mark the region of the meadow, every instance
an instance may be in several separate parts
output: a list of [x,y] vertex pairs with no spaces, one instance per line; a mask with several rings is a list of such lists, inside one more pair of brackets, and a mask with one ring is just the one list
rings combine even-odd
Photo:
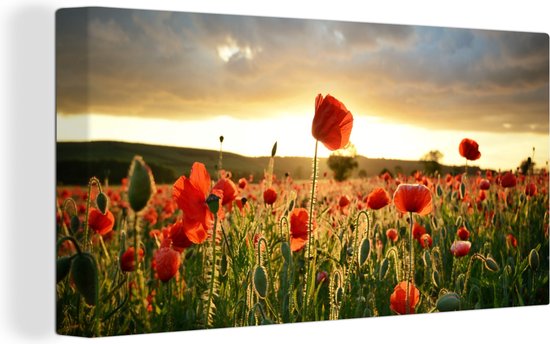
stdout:
[[[410,175],[385,173],[380,176],[336,182],[331,175],[319,175],[317,151],[313,152],[312,180],[293,180],[292,176],[273,174],[277,159],[275,145],[262,178],[233,178],[231,171],[224,170],[221,151],[215,174],[211,175],[199,158],[189,171],[169,184],[157,184],[147,162],[137,156],[128,162],[129,174],[115,185],[90,175],[88,185],[57,187],[57,290],[57,331],[61,334],[83,336],[102,336],[272,324],[548,304],[548,172],[544,169],[532,170],[525,174],[515,171],[483,171],[468,169],[456,174],[428,175],[420,171]],[[353,126],[353,117],[343,104],[331,97],[319,95],[316,100],[311,139],[333,150],[345,148]],[[478,160],[481,155],[475,140],[465,139],[456,146],[465,160]]]

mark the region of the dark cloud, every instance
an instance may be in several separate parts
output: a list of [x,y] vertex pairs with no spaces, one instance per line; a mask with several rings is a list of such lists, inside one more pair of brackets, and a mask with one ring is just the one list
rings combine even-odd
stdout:
[[192,118],[222,114],[250,118],[277,112],[303,111],[304,106],[312,106],[316,93],[331,93],[343,99],[355,113],[383,116],[389,119],[432,128],[451,128],[468,130],[548,132],[548,34],[524,33],[294,19],[93,8],[88,10],[61,10],[57,18],[57,73],[58,111],[68,115],[87,112],[171,118]]

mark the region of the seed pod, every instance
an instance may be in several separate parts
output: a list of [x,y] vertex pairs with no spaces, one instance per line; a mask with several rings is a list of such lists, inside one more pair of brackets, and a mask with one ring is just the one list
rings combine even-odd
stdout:
[[79,230],[80,226],[80,220],[78,216],[76,215],[75,215],[71,217],[70,224],[70,229],[72,233],[76,233]]
[[97,207],[101,212],[104,215],[106,215],[108,207],[108,198],[106,194],[102,192],[101,192],[97,195],[96,199],[96,203]]
[[440,185],[438,183],[436,190],[438,198],[439,197],[441,197],[443,193],[443,191]]
[[499,265],[496,262],[491,256],[487,256],[484,262],[484,265],[486,269],[492,272],[498,272],[500,268],[499,269]]
[[386,277],[388,271],[389,265],[389,260],[385,258],[384,258],[381,263],[379,273],[379,280],[384,280]]
[[342,301],[343,299],[343,291],[342,287],[338,287],[336,290],[335,297],[335,301],[338,306]]
[[461,181],[460,188],[460,199],[463,199],[465,195],[465,184],[462,182]]
[[66,256],[64,257],[58,258],[56,262],[56,274],[57,284],[61,281],[67,276],[70,271],[71,264],[72,258],[75,256]]
[[98,295],[98,273],[96,261],[92,255],[88,253],[79,253],[72,259],[71,270],[71,276],[79,293],[84,297],[85,301],[88,305],[94,305],[97,303]]
[[281,250],[282,256],[283,256],[286,263],[289,264],[291,263],[291,258],[292,260],[290,248],[288,242],[283,242],[281,245]]
[[208,204],[209,209],[213,214],[217,214],[219,209],[220,203],[220,197],[214,194],[210,194],[207,198],[206,200],[207,206]]
[[450,292],[440,297],[439,298],[436,303],[436,308],[441,312],[452,311],[456,311],[460,309],[460,298],[458,294]]
[[264,318],[262,321],[262,325],[270,325],[275,323],[271,320],[267,318]]
[[529,255],[528,261],[529,263],[530,268],[534,271],[536,271],[537,270],[539,266],[540,260],[538,252],[534,249],[532,249]]
[[140,156],[135,156],[130,167],[128,179],[128,200],[131,207],[136,213],[142,210],[147,204],[155,190],[155,185],[152,173],[149,167],[148,167]]
[[361,243],[358,258],[359,266],[363,266],[367,259],[368,259],[370,252],[370,242],[368,238],[364,238]]
[[257,266],[255,269],[253,279],[253,286],[255,291],[260,298],[265,298],[267,294],[268,282],[267,274],[266,273],[265,269],[261,266]]
[[227,274],[228,266],[228,262],[227,255],[224,253],[223,253],[221,258],[220,267],[220,272],[221,276],[225,277]]

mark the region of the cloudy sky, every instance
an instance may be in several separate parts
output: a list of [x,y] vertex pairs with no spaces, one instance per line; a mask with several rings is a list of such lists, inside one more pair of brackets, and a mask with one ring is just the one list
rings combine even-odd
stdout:
[[[218,136],[225,135],[224,150],[250,156],[269,155],[273,141],[278,141],[278,154],[284,156],[312,156],[314,144],[311,132],[315,95],[329,93],[342,101],[353,114],[355,120],[351,139],[360,155],[415,160],[428,151],[438,149],[444,154],[443,164],[464,164],[458,153],[458,143],[466,136],[480,143],[481,159],[475,163],[483,168],[512,169],[536,149],[534,158],[539,167],[545,165],[549,155],[549,42],[547,34],[309,20],[97,8],[64,10],[57,13],[57,136],[59,141],[106,139],[214,149],[219,149]],[[326,157],[330,152],[323,148],[320,153]]]

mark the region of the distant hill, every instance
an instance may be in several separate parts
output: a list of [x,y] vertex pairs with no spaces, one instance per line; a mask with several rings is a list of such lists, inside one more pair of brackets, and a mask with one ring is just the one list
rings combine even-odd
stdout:
[[[131,160],[136,155],[140,155],[151,168],[157,182],[162,183],[173,183],[177,177],[184,174],[188,175],[192,165],[196,161],[204,163],[211,175],[215,173],[219,157],[219,152],[210,150],[110,141],[97,141],[93,142],[58,142],[56,150],[57,165],[57,184],[86,184],[91,175],[102,179],[108,177],[111,183],[118,184],[127,174]],[[261,179],[269,161],[269,157],[246,157],[241,155],[225,152],[223,156],[223,168],[232,172],[234,181],[241,177],[247,177],[252,174],[255,180]],[[354,172],[354,176],[358,176],[360,171],[369,176],[379,175],[382,170],[386,169],[393,173],[400,172],[406,174],[423,169],[423,164],[419,161],[380,159],[371,159],[358,155],[357,160],[359,166]],[[311,174],[312,157],[279,157],[275,156],[274,173],[281,178],[285,173],[289,173],[294,179],[309,179]],[[320,175],[331,173],[324,157],[320,161]],[[442,166],[442,173],[462,171],[464,167]],[[473,172],[476,168],[468,168]]]

